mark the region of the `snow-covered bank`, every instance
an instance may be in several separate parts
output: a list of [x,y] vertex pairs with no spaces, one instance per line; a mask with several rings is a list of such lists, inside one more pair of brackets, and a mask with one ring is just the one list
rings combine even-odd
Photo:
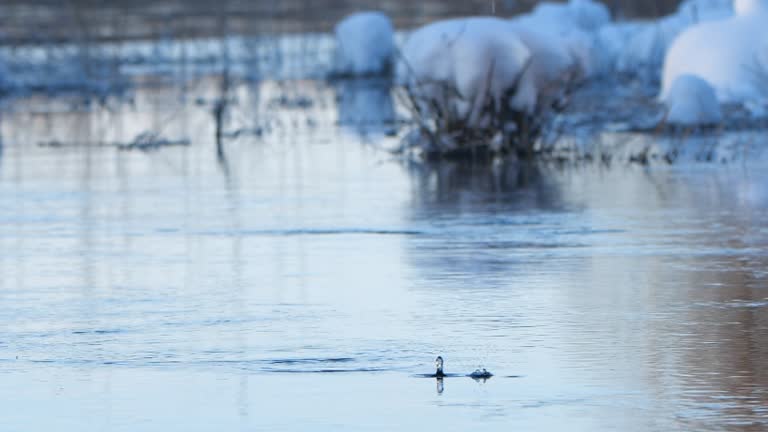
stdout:
[[[583,118],[592,117],[596,127],[624,122],[629,130],[648,131],[718,125],[727,128],[744,126],[743,113],[754,115],[746,124],[759,125],[765,118],[766,110],[752,103],[748,111],[729,109],[724,113],[719,103],[733,100],[723,97],[724,88],[744,86],[743,94],[757,95],[768,90],[768,45],[768,30],[759,27],[768,28],[767,0],[737,0],[734,6],[730,0],[689,0],[683,3],[675,14],[649,22],[612,22],[605,6],[589,0],[573,0],[560,4],[542,3],[530,13],[508,19],[477,17],[436,22],[413,31],[403,46],[398,75],[414,102],[413,118],[422,132],[416,136],[430,152],[444,153],[472,146],[501,152],[517,149],[523,135],[528,148],[542,149],[541,139],[557,134],[558,112],[568,107],[573,92],[584,83],[612,88],[603,96],[618,100],[582,111]],[[717,51],[722,44],[730,57],[717,57],[722,66],[714,67],[705,47],[707,39],[718,39],[712,30],[701,40],[702,48],[691,47],[684,41],[700,29],[721,26],[723,21],[739,27],[709,46]],[[658,94],[663,62],[675,56],[681,50],[679,74],[664,75],[664,87],[659,99],[648,96]],[[729,74],[720,83],[696,68],[698,64],[721,70],[739,70],[752,76]],[[624,119],[621,105],[645,104],[645,109],[627,113],[637,118]],[[675,48],[668,55],[667,50],[671,44]],[[620,109],[611,113],[612,106]]]

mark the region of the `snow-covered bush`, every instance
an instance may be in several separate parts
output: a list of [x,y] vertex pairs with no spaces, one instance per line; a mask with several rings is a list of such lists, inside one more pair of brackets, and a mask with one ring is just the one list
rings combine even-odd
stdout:
[[[536,115],[543,115],[545,111],[553,107],[562,107],[573,85],[587,75],[590,71],[591,65],[586,55],[576,49],[578,40],[565,44],[563,36],[543,33],[538,31],[513,25],[513,29],[530,51],[531,57],[528,65],[522,75],[520,88],[514,99],[515,106],[529,114]],[[584,51],[589,51],[585,46]]]
[[[531,51],[506,20],[487,17],[479,17],[435,22],[416,30],[407,40],[402,50],[402,58],[398,66],[398,76],[410,96],[414,113],[429,152],[448,153],[477,144],[472,139],[487,142],[494,133],[516,128],[512,112],[519,112],[528,108],[530,100],[516,96],[522,94],[536,94],[532,89],[521,90],[521,78],[531,59]],[[526,85],[534,85],[528,80]]]
[[[576,27],[569,29],[558,26],[537,25],[534,16],[555,17],[541,13],[510,20],[487,17],[457,19],[437,22],[416,30],[406,41],[398,68],[398,77],[408,91],[414,116],[420,126],[419,139],[429,152],[447,153],[480,147],[497,151],[531,152],[538,138],[545,130],[558,110],[563,109],[574,86],[592,73],[592,38],[579,28],[577,20],[563,13],[562,23]],[[588,8],[595,5],[590,1],[573,0],[561,10],[581,5]],[[606,22],[607,10],[604,15],[598,13],[592,22]],[[587,21],[582,15],[575,15],[580,19]]]
[[[502,151],[511,150],[528,153],[556,110],[563,107],[574,84],[591,72],[591,41],[577,29],[570,32],[557,26],[549,28],[535,25],[534,19],[505,20],[489,17],[477,17],[436,22],[415,31],[405,42],[397,75],[408,90],[416,118],[434,153],[448,153],[479,145]],[[566,14],[563,25],[576,25],[577,21]],[[572,1],[569,5],[592,5],[591,1]]]
[[735,15],[730,18],[698,24],[687,30],[675,40],[666,57],[663,70],[662,98],[669,93],[678,76],[690,74],[700,76],[714,87],[721,102],[741,102],[768,97],[766,81],[768,77],[768,0],[735,0],[734,5]]
[[350,75],[354,76],[384,74],[389,73],[392,65],[394,52],[394,32],[390,19],[381,12],[362,12],[350,15],[336,25],[335,30],[336,45],[335,72],[340,75]]
[[705,80],[693,75],[680,75],[675,79],[663,101],[667,105],[668,111],[665,122],[675,125],[688,126],[711,125],[721,122],[722,115],[715,91]]

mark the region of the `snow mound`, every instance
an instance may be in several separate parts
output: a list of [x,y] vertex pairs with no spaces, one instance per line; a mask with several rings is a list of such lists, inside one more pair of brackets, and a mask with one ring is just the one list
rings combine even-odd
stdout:
[[386,74],[390,69],[392,64],[394,51],[394,31],[390,19],[381,12],[361,12],[350,15],[337,24],[335,28],[336,47],[335,70],[337,74],[358,76],[365,75]]
[[715,91],[706,81],[694,75],[681,75],[676,78],[664,100],[668,108],[667,123],[688,126],[718,124],[722,119],[722,115]]
[[605,26],[599,29],[596,39],[597,52],[602,53],[601,64],[604,72],[615,72],[634,74],[652,71],[658,80],[657,71],[661,69],[666,54],[675,39],[687,28],[700,22],[718,20],[732,15],[731,0],[688,0],[681,5],[676,13],[654,21],[617,23]]
[[423,111],[442,116],[446,121],[453,120],[458,121],[469,127],[488,127],[491,120],[486,114],[489,108],[497,112],[509,107],[509,93],[516,93],[521,75],[530,57],[530,50],[506,21],[489,17],[478,17],[435,22],[417,30],[407,39],[402,51],[402,60],[398,67],[398,77],[404,82],[415,99],[421,103]]
[[734,0],[734,10],[736,14],[742,16],[751,15],[759,13],[764,13],[768,12],[768,1],[764,0]]
[[688,29],[675,40],[666,57],[663,70],[662,98],[669,93],[678,76],[691,74],[696,75],[707,81],[714,87],[721,102],[741,102],[768,97],[768,0],[736,0],[734,4],[736,15],[727,19],[702,23]]

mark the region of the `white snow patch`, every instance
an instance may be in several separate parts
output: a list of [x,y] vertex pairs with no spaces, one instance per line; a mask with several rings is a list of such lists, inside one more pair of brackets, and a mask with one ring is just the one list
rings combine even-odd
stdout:
[[764,0],[734,0],[734,10],[736,14],[742,16],[753,15],[757,13],[763,13],[768,12],[768,3]]
[[392,65],[394,50],[394,31],[390,19],[384,14],[380,12],[361,12],[350,15],[337,24],[335,28],[336,47],[335,70],[338,74],[363,75],[382,74],[387,72]]
[[722,119],[722,115],[715,91],[706,81],[694,75],[681,75],[676,78],[664,100],[668,108],[667,122],[672,124],[689,126],[718,124]]
[[614,23],[600,28],[596,40],[597,51],[602,54],[601,63],[604,72],[610,72],[614,71],[634,74],[660,70],[667,52],[672,43],[679,34],[687,28],[700,22],[721,19],[732,15],[731,0],[688,0],[681,5],[676,13],[654,21]]
[[687,30],[676,39],[670,49],[665,61],[663,71],[662,96],[666,96],[678,76],[690,74],[700,76],[714,87],[721,102],[741,102],[768,98],[768,0],[736,0],[735,5],[736,15],[728,19],[702,23]]

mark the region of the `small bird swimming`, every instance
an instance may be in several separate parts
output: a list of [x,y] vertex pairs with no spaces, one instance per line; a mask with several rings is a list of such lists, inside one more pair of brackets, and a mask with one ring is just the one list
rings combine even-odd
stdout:
[[[433,376],[438,379],[449,377],[461,376],[462,375],[448,374],[444,373],[444,361],[442,356],[438,356],[435,360],[435,366],[436,370]],[[483,367],[482,369],[478,368],[473,372],[471,374],[465,375],[476,380],[486,380],[492,377],[494,375]]]
[[435,364],[436,368],[435,377],[437,378],[441,378],[445,377],[444,371],[443,370],[443,366],[444,362],[442,357],[438,356],[435,360]]

